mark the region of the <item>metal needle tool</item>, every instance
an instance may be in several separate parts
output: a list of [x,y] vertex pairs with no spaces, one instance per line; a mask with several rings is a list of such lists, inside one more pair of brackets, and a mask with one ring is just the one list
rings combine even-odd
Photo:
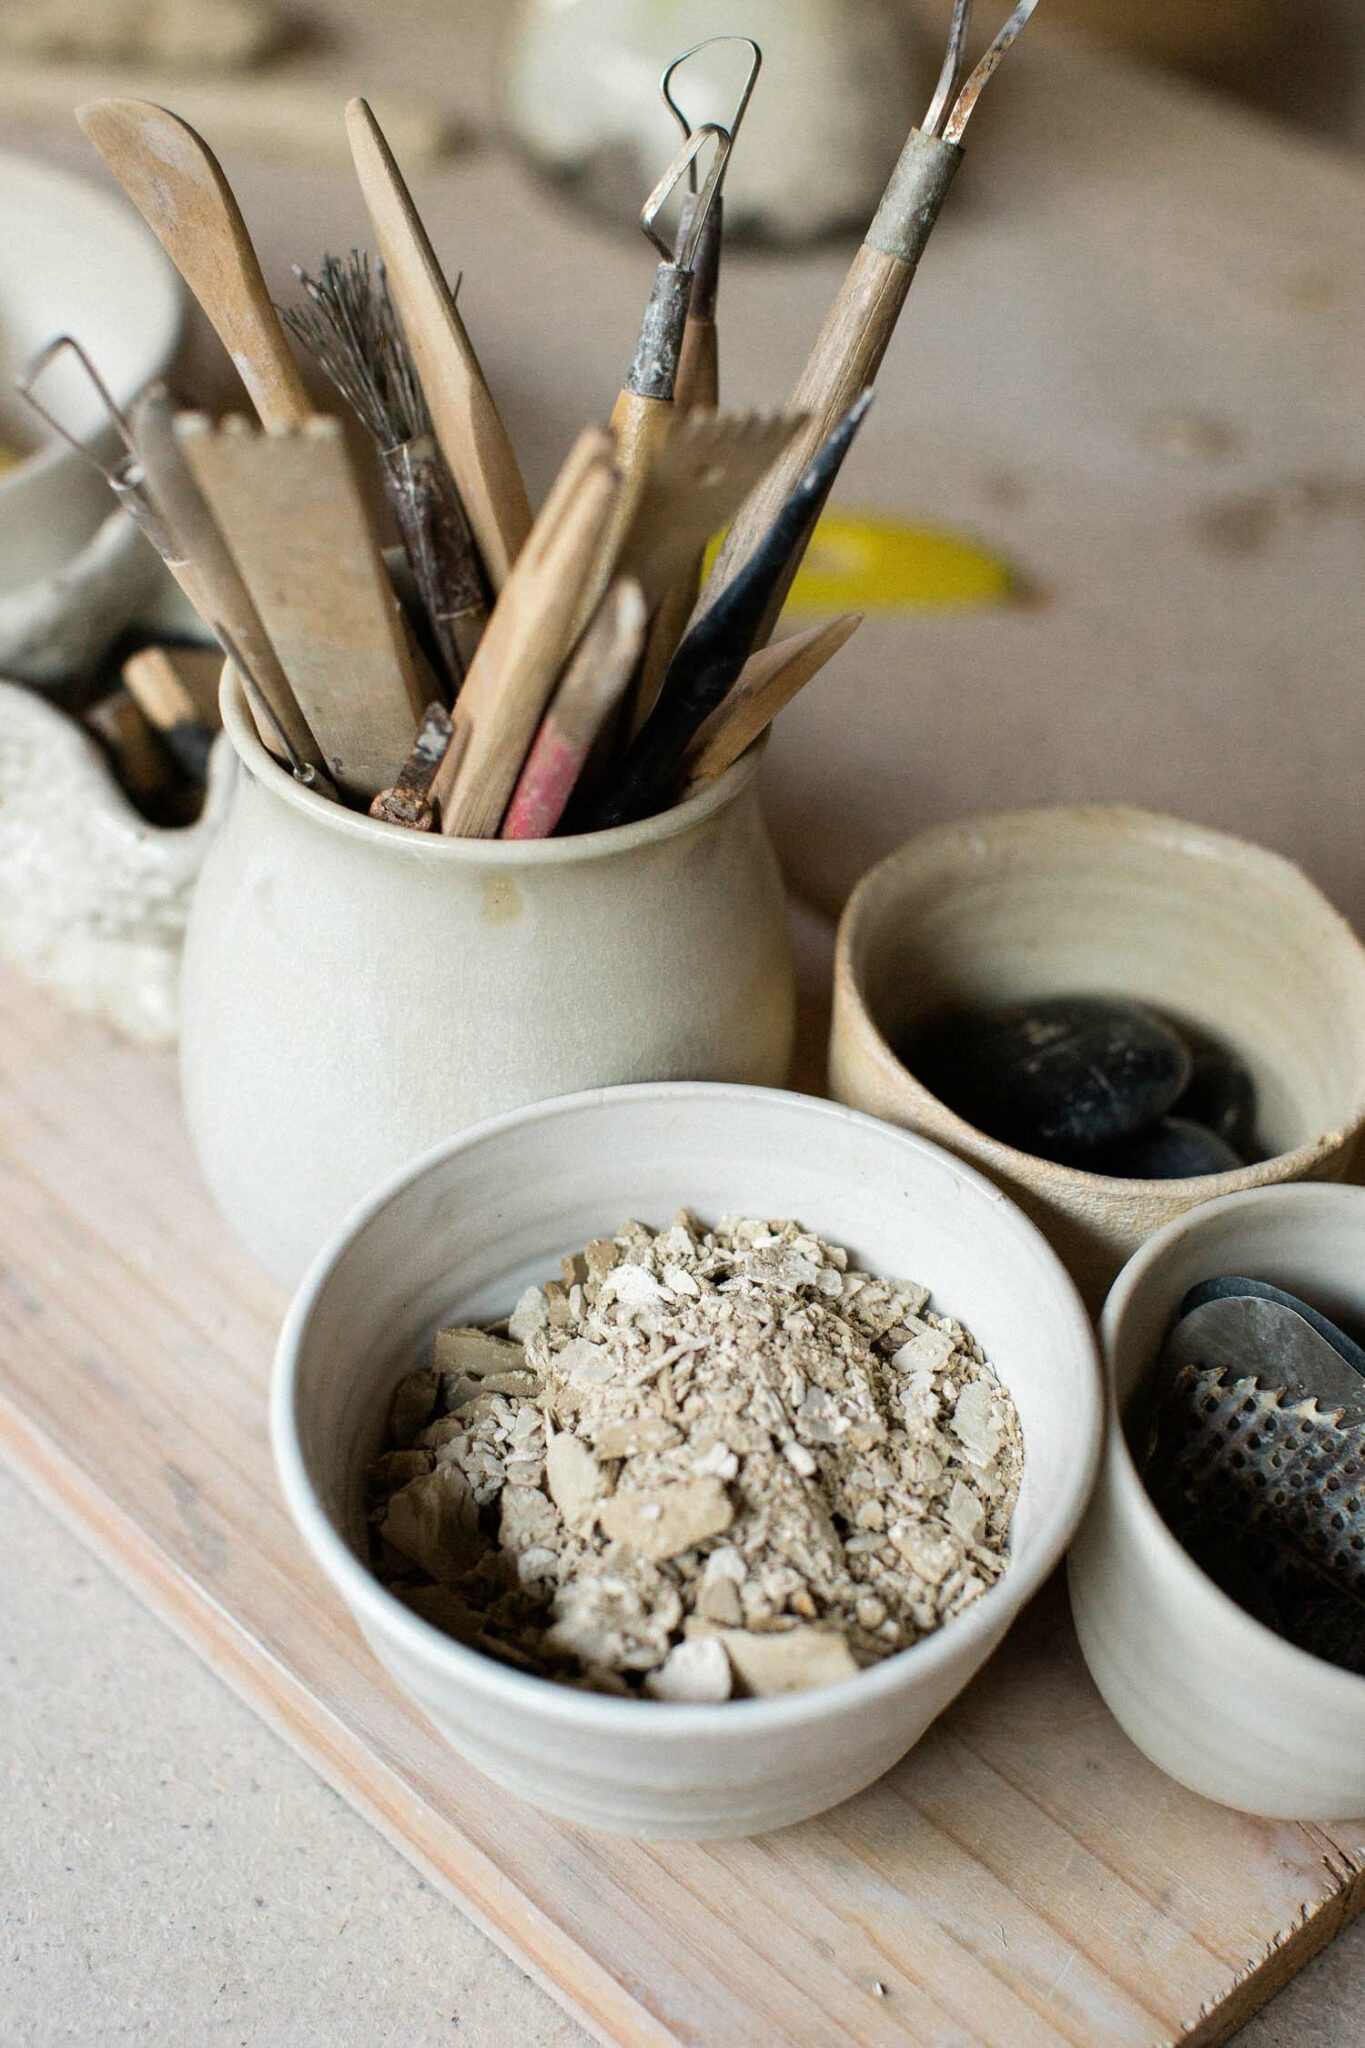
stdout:
[[[808,415],[808,422],[738,515],[701,599],[703,611],[713,604],[762,542],[778,512],[817,448],[855,399],[874,382],[944,200],[961,161],[963,134],[985,87],[1033,13],[1038,0],[1020,0],[970,75],[962,83],[972,0],[956,0],[944,62],[923,126],[913,129],[863,243],[832,306],[789,404]],[[766,625],[769,633],[804,550],[797,548]]]

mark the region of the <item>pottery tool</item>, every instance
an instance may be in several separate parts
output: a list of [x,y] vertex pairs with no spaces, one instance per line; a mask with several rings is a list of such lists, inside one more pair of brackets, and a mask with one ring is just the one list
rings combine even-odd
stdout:
[[487,620],[487,600],[479,561],[463,508],[435,440],[427,404],[391,300],[383,267],[373,277],[368,257],[353,249],[347,261],[324,255],[317,280],[294,268],[310,304],[282,312],[287,327],[312,355],[376,442],[386,491],[452,694],[462,680]]
[[208,647],[154,646],[141,649],[122,664],[123,685],[148,722],[157,730],[171,755],[185,772],[198,782],[206,781],[209,754],[219,722],[216,691],[222,668],[222,654]]
[[633,709],[632,732],[638,732],[653,705],[691,608],[684,611],[673,601],[681,583],[686,585],[709,540],[718,532],[803,423],[790,415],[725,414],[710,412],[677,417],[637,481],[632,520],[620,546],[619,566],[641,580],[652,618]]
[[718,709],[700,727],[683,761],[684,795],[689,795],[721,775],[742,756],[774,719],[847,643],[862,621],[862,613],[849,613],[769,645],[752,655]]
[[442,807],[442,832],[450,836],[495,837],[551,693],[575,639],[574,624],[584,580],[599,552],[622,484],[613,462],[611,436],[598,430],[588,430],[578,440],[548,497],[492,615],[461,696],[460,709],[470,722],[470,739],[448,800]]
[[503,588],[531,526],[531,511],[519,466],[460,314],[395,159],[366,101],[358,98],[348,103],[346,120],[356,171],[398,312],[434,424],[435,435],[466,512],[493,591]]
[[283,431],[301,427],[313,410],[267,290],[245,223],[217,159],[195,130],[172,113],[145,100],[106,98],[81,106],[76,116],[83,130],[161,242],[226,347],[266,430]]
[[340,802],[340,795],[326,770],[301,756],[293,747],[282,724],[243,662],[241,654],[231,637],[219,630],[238,681],[266,746],[283,757],[293,778],[305,787],[331,801]]
[[[720,179],[705,211],[693,261],[694,280],[688,303],[675,381],[675,401],[680,411],[699,406],[714,408],[719,402],[718,336],[716,313],[723,234],[723,165]],[[685,144],[691,140],[694,129],[677,96],[677,77],[700,52],[729,42],[748,50],[749,61],[737,102],[723,125],[734,147],[763,64],[761,45],[745,35],[721,35],[697,42],[667,65],[660,82],[660,96],[681,130]],[[688,169],[689,192],[684,201],[675,250],[675,261],[688,248],[701,202],[694,159]]]
[[[321,769],[321,752],[297,703],[257,609],[221,531],[183,457],[175,435],[173,409],[164,385],[156,384],[143,393],[132,409],[131,438],[146,485],[190,570],[188,581],[174,562],[168,564],[211,633],[255,688],[252,709],[263,744],[275,751],[282,735],[287,759],[296,757]],[[260,715],[258,704],[268,705],[268,716]]]
[[158,732],[126,689],[118,689],[95,704],[86,714],[85,721],[105,749],[121,787],[141,810],[163,822],[173,822],[166,806],[183,806],[184,790],[170,754]]
[[[719,602],[704,610],[671,661],[657,700],[630,747],[605,797],[593,808],[592,823],[598,829],[631,821],[666,801],[676,783],[687,748],[700,725],[721,704],[755,646],[777,582],[831,484],[872,401],[868,391],[856,401],[822,445],[777,516],[761,548],[755,551]],[[794,424],[793,440],[801,436],[805,423]]]
[[542,721],[513,794],[501,832],[503,839],[540,839],[551,837],[563,816],[597,740],[630,685],[643,645],[648,610],[640,584],[624,577],[612,585],[580,643]]
[[[957,0],[942,72],[922,128],[913,129],[865,238],[830,310],[789,403],[809,416],[809,424],[755,491],[735,521],[701,597],[703,610],[716,603],[763,542],[779,510],[818,447],[859,394],[874,382],[947,193],[961,161],[963,134],[984,88],[1033,12],[1038,0],[1021,0],[964,84],[962,78],[971,0]],[[797,545],[766,623],[769,631],[805,548]]]
[[1160,1358],[1163,1371],[1172,1377],[1182,1366],[1225,1367],[1235,1373],[1254,1372],[1261,1381],[1279,1387],[1289,1401],[1315,1399],[1326,1409],[1341,1409],[1352,1422],[1365,1423],[1365,1350],[1307,1303],[1270,1284],[1237,1276],[1222,1276],[1192,1289],[1182,1301],[1180,1315],[1168,1335]]
[[437,824],[437,809],[431,790],[455,734],[450,712],[439,702],[428,704],[411,751],[392,786],[380,792],[368,806],[371,818],[421,832],[434,832]]
[[201,415],[184,415],[175,423],[178,442],[255,602],[296,700],[323,753],[330,775],[345,796],[366,803],[391,780],[394,762],[404,759],[428,695],[416,669],[398,604],[383,562],[374,521],[337,418],[315,417],[298,433],[259,436],[240,418],[215,426]]

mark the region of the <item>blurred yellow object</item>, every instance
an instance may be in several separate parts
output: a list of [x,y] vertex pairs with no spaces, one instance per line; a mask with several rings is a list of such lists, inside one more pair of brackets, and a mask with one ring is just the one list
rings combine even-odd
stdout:
[[941,530],[917,527],[878,517],[828,514],[821,520],[789,597],[790,608],[806,612],[843,611],[894,612],[913,609],[950,609],[998,603],[1010,598],[1013,580],[1008,566],[965,538]]
[[17,466],[24,458],[21,452],[0,441],[0,477]]

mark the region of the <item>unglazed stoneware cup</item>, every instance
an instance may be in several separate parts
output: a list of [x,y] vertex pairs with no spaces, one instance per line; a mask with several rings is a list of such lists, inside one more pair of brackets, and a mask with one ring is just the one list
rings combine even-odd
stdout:
[[[1294,1180],[1347,1176],[1365,1112],[1365,952],[1349,927],[1298,867],[1246,842],[1160,815],[1122,807],[1060,807],[978,818],[926,833],[891,855],[862,880],[846,907],[839,931],[830,1075],[838,1099],[925,1133],[981,1167],[1040,1223],[1096,1311],[1120,1267],[1150,1234],[1195,1205],[1239,1189]],[[928,1090],[893,1051],[938,1008],[1061,994],[1124,995],[1150,1004],[1174,1022],[1241,1055],[1256,1081],[1264,1161],[1233,1172],[1175,1181],[1119,1180],[1026,1155],[971,1126]]]
[[575,1088],[639,1079],[713,1078],[779,1085],[786,1079],[793,1041],[794,989],[781,878],[760,812],[753,751],[714,784],[666,814],[612,832],[539,842],[466,841],[410,832],[344,809],[299,785],[261,746],[234,677],[222,691],[224,726],[240,763],[224,826],[206,860],[190,915],[183,972],[181,1074],[189,1126],[207,1182],[231,1224],[265,1266],[290,1285],[354,1203],[407,1158],[493,1113]]
[[[697,1838],[754,1834],[803,1819],[851,1796],[897,1762],[977,1671],[1065,1549],[1093,1481],[1103,1403],[1093,1334],[1073,1286],[1041,1235],[988,1181],[934,1145],[835,1105],[791,1093],[685,1083],[600,1090],[517,1111],[445,1144],[378,1190],[327,1244],[293,1303],[280,1338],[272,1395],[272,1436],[283,1493],[309,1547],[392,1676],[461,1754],[507,1789],[579,1825],[637,1836]],[[422,1359],[433,1326],[505,1315],[524,1286],[558,1270],[558,1258],[631,1218],[665,1224],[682,1204],[713,1221],[728,1213],[797,1218],[875,1273],[918,1279],[977,1335],[1019,1408],[1026,1457],[1009,1567],[995,1586],[936,1635],[845,1682],[785,1698],[682,1706],[585,1694],[509,1668],[440,1634],[387,1593],[364,1563],[363,1471],[378,1444],[395,1382]]]
[[1277,1283],[1357,1328],[1365,1321],[1365,1187],[1316,1185],[1258,1189],[1218,1199],[1163,1228],[1125,1267],[1105,1306],[1100,1327],[1110,1389],[1104,1465],[1069,1561],[1070,1598],[1083,1653],[1105,1701],[1132,1740],[1165,1772],[1210,1799],[1267,1817],[1336,1820],[1365,1813],[1365,1678],[1323,1662],[1286,1642],[1237,1606],[1195,1565],[1158,1516],[1138,1475],[1125,1419],[1140,1447],[1142,1390],[1185,1293],[1202,1279],[1235,1272]]

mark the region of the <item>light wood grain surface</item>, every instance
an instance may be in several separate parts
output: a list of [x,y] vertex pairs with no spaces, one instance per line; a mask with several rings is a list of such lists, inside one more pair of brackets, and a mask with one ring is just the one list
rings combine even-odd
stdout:
[[193,1172],[167,1061],[120,1045],[0,982],[6,1164],[0,1195],[6,1269],[0,1293],[0,1440],[5,1454],[233,1685],[602,2040],[630,2043],[839,2043],[937,2048],[968,2040],[999,2047],[1219,2041],[1365,1903],[1365,1828],[1256,1822],[1207,1805],[1162,1778],[1121,1737],[1081,1667],[1059,1586],[1044,1595],[982,1677],[909,1759],[876,1788],[822,1820],[754,1843],[649,1847],[585,1835],[510,1801],[461,1765],[394,1690],[306,1557],[276,1494],[265,1435],[265,1382],[279,1298],[229,1242]]

